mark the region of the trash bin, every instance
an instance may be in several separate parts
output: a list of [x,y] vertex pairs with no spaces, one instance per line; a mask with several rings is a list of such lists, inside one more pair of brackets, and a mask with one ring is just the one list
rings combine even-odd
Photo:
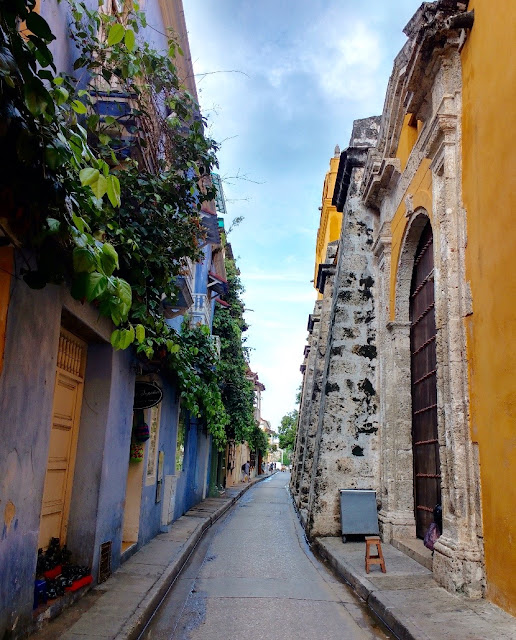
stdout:
[[339,490],[340,496],[342,540],[346,542],[346,535],[379,535],[379,530],[376,499],[376,493],[374,490],[344,489]]

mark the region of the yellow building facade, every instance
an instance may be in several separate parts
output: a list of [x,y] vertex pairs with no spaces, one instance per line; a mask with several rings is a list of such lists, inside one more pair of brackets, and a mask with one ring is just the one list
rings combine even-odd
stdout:
[[[463,316],[467,351],[462,355],[467,363],[468,422],[473,449],[478,452],[481,502],[481,523],[485,572],[485,597],[511,613],[516,615],[516,509],[516,487],[512,480],[516,475],[516,344],[512,338],[516,333],[516,272],[513,265],[512,217],[516,208],[516,135],[512,124],[516,111],[516,66],[510,62],[512,44],[516,39],[516,13],[500,0],[470,0],[467,11],[474,11],[474,27],[463,31],[464,42],[460,46],[462,109],[460,123],[461,159],[459,206],[464,206],[466,234],[464,245],[464,284],[471,299],[471,308]],[[401,253],[409,231],[411,211],[424,211],[435,230],[438,224],[434,219],[438,205],[434,200],[432,158],[423,157],[403,192],[398,208],[390,222],[390,240],[389,317],[391,322],[398,320]],[[421,132],[421,124],[408,112],[400,130],[396,152],[397,168],[403,174]]]
[[[314,286],[316,288],[319,269],[320,265],[325,263],[328,244],[339,239],[341,231],[342,219],[342,215],[332,203],[340,158],[340,150],[337,145],[335,149],[334,157],[330,159],[330,166],[329,170],[326,174],[322,194],[322,199],[320,221],[317,235],[315,257]],[[318,298],[321,299],[322,295],[318,292]]]
[[466,276],[471,288],[473,312],[466,320],[470,392],[470,419],[471,437],[478,443],[480,460],[487,597],[515,616],[516,611],[516,442],[516,273],[513,260],[515,253],[513,218],[516,211],[516,136],[514,126],[516,115],[516,68],[512,54],[516,37],[516,9],[502,0],[470,0],[468,10],[475,11],[475,23],[461,52],[463,117],[462,126],[463,198],[467,216]]

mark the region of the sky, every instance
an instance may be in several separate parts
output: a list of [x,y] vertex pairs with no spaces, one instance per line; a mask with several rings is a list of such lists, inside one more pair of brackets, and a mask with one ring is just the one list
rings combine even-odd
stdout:
[[307,321],[317,296],[313,287],[315,248],[324,178],[337,143],[343,151],[348,145],[353,120],[382,113],[387,83],[396,55],[407,39],[401,31],[421,3],[414,0],[183,0],[191,51],[201,107],[209,123],[209,133],[220,145],[218,157],[228,213],[225,223],[227,229],[236,216],[245,218],[229,235],[245,289],[246,345],[251,347],[251,366],[267,389],[262,396],[262,415],[276,431],[283,415],[295,408],[296,393],[303,379],[300,372],[307,335]]

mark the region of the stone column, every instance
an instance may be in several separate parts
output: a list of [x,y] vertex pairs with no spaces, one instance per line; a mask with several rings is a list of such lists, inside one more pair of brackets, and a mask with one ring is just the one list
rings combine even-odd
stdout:
[[436,299],[438,409],[440,430],[439,436],[442,473],[443,520],[443,534],[436,545],[434,559],[434,573],[437,580],[448,589],[466,593],[470,597],[481,597],[485,587],[481,522],[480,482],[476,446],[471,440],[469,426],[469,396],[466,339],[464,318],[472,312],[465,276],[466,217],[461,198],[460,93],[444,96],[442,106],[436,118],[433,169],[434,228],[436,264],[435,275]]
[[383,223],[373,248],[376,258],[376,270],[378,282],[378,385],[380,401],[380,440],[381,444],[380,463],[379,498],[381,506],[379,517],[382,539],[386,542],[400,538],[415,537],[415,521],[413,505],[411,421],[411,405],[410,386],[406,383],[410,378],[409,336],[410,322],[393,322],[389,321],[390,311],[391,236],[389,223]]

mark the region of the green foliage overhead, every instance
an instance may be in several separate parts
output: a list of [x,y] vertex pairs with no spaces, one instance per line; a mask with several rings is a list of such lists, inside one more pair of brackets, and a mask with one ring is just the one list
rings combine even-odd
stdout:
[[[138,354],[176,376],[184,404],[191,413],[205,418],[218,446],[223,446],[228,418],[222,403],[215,367],[216,355],[207,330],[185,324],[181,336],[167,326],[163,317],[162,299],[175,300],[175,277],[183,272],[188,260],[198,260],[204,238],[199,213],[202,200],[214,197],[212,186],[203,186],[204,178],[216,164],[215,143],[204,135],[204,122],[192,97],[181,87],[173,59],[181,51],[172,37],[165,55],[152,49],[140,34],[147,20],[136,4],[123,18],[88,9],[83,2],[70,2],[73,21],[71,36],[79,53],[74,65],[77,78],[57,73],[48,44],[55,39],[47,22],[35,10],[35,0],[3,1],[0,16],[0,216],[3,220],[1,231],[15,246],[31,252],[22,276],[30,287],[41,288],[48,283],[70,283],[73,297],[93,304],[116,325],[110,341],[116,350],[135,345]],[[121,108],[101,117],[101,103]]]

